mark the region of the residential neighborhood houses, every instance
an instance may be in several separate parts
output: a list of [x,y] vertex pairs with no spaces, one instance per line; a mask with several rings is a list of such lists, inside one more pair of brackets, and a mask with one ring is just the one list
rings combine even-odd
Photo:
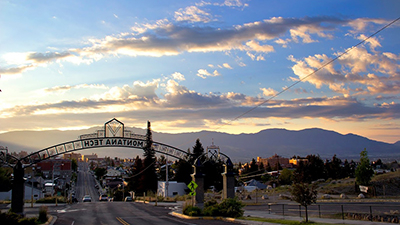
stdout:
[[[55,195],[70,198],[73,193],[74,184],[81,169],[79,165],[82,163],[86,164],[97,181],[96,186],[100,195],[107,195],[112,199],[118,190],[134,184],[129,184],[133,179],[133,172],[138,163],[142,163],[140,157],[123,159],[115,157],[98,157],[97,153],[85,154],[71,152],[65,154],[60,157],[39,162],[31,167],[27,167],[25,173],[26,182],[25,193],[25,199],[28,200],[32,198],[36,200],[42,198]],[[269,157],[256,156],[251,162],[235,163],[235,172],[239,187],[242,186],[247,190],[274,188],[280,185],[289,184],[296,181],[293,177],[293,174],[303,173],[298,170],[306,165],[311,166],[323,165],[319,168],[323,172],[318,176],[310,177],[310,179],[318,180],[331,178],[335,179],[354,176],[357,163],[353,161],[349,162],[346,160],[343,161],[335,156],[331,159],[327,159],[324,161],[318,156],[313,155],[304,157],[294,156],[290,158],[276,154]],[[159,155],[155,165],[158,176],[158,185],[156,194],[165,197],[170,197],[180,195],[184,195],[188,193],[187,182],[177,178],[179,173],[179,161],[167,160],[164,155]],[[376,174],[397,170],[399,166],[398,162],[383,163],[381,160],[371,161],[371,166],[374,170]],[[11,198],[11,191],[0,193],[0,199],[6,200]],[[220,191],[221,187],[216,183],[204,188],[216,191]],[[205,149],[217,150],[219,154],[219,148],[213,144]],[[12,153],[18,157],[26,155],[26,152]],[[134,197],[135,193],[130,190],[127,194]],[[136,193],[136,195],[144,195],[147,193]],[[308,165],[313,162],[316,165]],[[336,171],[336,175],[331,170]],[[121,196],[126,196],[124,192]],[[341,172],[337,172],[339,170],[344,170]],[[190,174],[194,171],[187,172]]]

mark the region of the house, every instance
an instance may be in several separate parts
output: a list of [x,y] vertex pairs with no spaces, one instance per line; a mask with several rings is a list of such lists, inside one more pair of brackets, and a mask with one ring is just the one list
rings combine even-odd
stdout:
[[158,181],[158,185],[157,194],[159,196],[168,197],[172,197],[178,195],[185,195],[186,193],[186,191],[184,190],[188,189],[187,185],[185,183],[181,182],[172,181],[168,181],[168,185],[166,181]]
[[[25,185],[25,189],[24,200],[31,200],[31,195],[35,201],[44,197],[44,195],[42,192],[42,190],[35,187],[32,188],[32,185],[26,184]],[[12,190],[11,190],[7,192],[0,192],[0,200],[11,200],[12,196]]]

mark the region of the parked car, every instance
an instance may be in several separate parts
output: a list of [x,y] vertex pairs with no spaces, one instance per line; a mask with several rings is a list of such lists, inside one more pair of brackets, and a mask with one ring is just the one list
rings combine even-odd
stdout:
[[100,194],[99,201],[108,201],[108,196],[104,194],[102,194],[101,196]]
[[91,202],[91,197],[89,195],[85,195],[82,200],[82,202]]
[[133,200],[131,196],[129,196],[125,197],[125,200],[123,201],[128,202],[134,201]]

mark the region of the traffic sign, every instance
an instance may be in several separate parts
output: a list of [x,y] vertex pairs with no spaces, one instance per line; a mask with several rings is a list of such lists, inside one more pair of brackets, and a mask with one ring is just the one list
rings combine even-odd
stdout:
[[196,192],[195,191],[198,186],[194,181],[192,181],[186,186],[192,191],[188,194],[192,196],[196,195]]

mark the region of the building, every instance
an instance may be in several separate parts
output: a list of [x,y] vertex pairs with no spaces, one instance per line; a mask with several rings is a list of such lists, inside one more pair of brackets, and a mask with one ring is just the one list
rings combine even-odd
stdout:
[[75,159],[77,162],[82,160],[82,155],[79,153],[67,153],[63,154],[63,159],[71,159],[69,160]]
[[182,182],[170,181],[169,180],[168,185],[166,181],[158,181],[158,185],[157,194],[159,196],[167,197],[171,197],[179,195],[182,196],[186,194],[185,189],[188,189],[187,185],[184,183]]
[[290,163],[289,162],[289,158],[285,158],[276,154],[271,157],[267,158],[265,158],[257,157],[257,164],[263,163],[264,167],[265,167],[269,166],[274,169],[276,167],[277,163],[283,168],[290,168],[292,167]]
[[70,159],[51,159],[39,162],[35,165],[37,170],[42,172],[45,178],[55,178],[70,179],[72,174],[72,163]]
[[306,164],[308,161],[308,159],[304,158],[293,158],[289,160],[289,163],[295,166],[299,165],[301,161],[302,162],[304,163],[302,164]]
[[90,160],[96,160],[98,158],[97,154],[93,153],[90,155],[82,155],[82,161],[84,162],[88,162]]

